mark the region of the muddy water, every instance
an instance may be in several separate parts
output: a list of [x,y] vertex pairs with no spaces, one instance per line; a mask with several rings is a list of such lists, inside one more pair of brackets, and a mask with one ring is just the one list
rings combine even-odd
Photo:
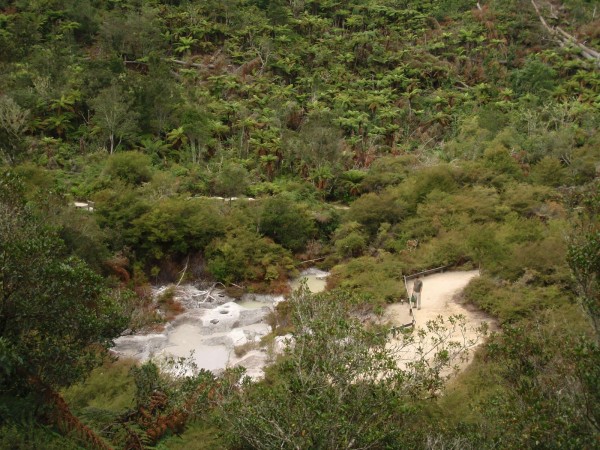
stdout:
[[[183,285],[175,288],[175,299],[184,305],[185,311],[165,327],[163,332],[122,336],[115,341],[114,353],[143,361],[173,357],[177,358],[181,357],[188,358],[199,368],[210,370],[217,375],[227,367],[244,366],[247,370],[246,374],[257,380],[264,376],[263,368],[270,362],[269,352],[261,344],[261,339],[272,331],[265,319],[277,303],[285,300],[283,296],[277,296],[257,294],[246,294],[238,301],[229,297],[222,290],[200,289],[192,285]],[[299,278],[290,283],[293,288],[297,288],[303,278],[312,292],[324,291],[327,273],[314,268],[303,271]],[[157,298],[168,286],[155,289],[154,294]],[[235,355],[237,347],[240,356]],[[245,351],[239,351],[242,346]]]
[[[262,369],[268,362],[267,350],[260,348],[260,339],[271,332],[271,327],[264,321],[275,303],[283,300],[282,296],[256,295],[244,295],[239,303],[218,290],[202,290],[190,285],[177,287],[174,298],[185,306],[185,311],[165,327],[161,333],[141,334],[120,337],[115,342],[114,352],[118,355],[130,357],[143,361],[173,357],[187,357],[199,368],[210,370],[217,374],[226,368],[241,365],[247,368],[248,375],[256,379],[263,376]],[[235,348],[242,345],[249,346],[251,350],[239,357],[235,356]],[[159,295],[165,288],[156,289],[155,295]]]
[[308,288],[312,293],[316,293],[323,292],[326,286],[327,277],[329,273],[315,268],[311,268],[304,271],[296,278],[289,283],[293,291],[300,287],[301,283],[305,282]]

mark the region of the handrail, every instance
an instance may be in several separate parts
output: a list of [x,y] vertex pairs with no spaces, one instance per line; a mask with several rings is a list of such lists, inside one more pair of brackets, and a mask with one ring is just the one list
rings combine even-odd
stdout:
[[445,265],[447,266],[441,266],[436,268],[430,269],[412,274],[404,277],[406,279],[410,279],[420,275],[427,274],[439,271],[442,271],[452,266],[448,265]]
[[443,272],[443,271],[451,266],[441,266],[436,268],[430,269],[423,271],[407,276],[403,276],[403,279],[408,299],[409,313],[413,317],[412,323],[404,324],[399,328],[415,327],[416,323],[415,315],[413,309],[408,289],[407,280],[425,274],[434,273],[439,271]]

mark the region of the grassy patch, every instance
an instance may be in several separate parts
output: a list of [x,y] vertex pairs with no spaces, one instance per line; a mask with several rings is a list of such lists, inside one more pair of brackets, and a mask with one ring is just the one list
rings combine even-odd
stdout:
[[136,363],[130,360],[120,360],[116,362],[107,362],[102,366],[94,370],[86,380],[72,386],[64,391],[63,395],[75,415],[79,416],[83,421],[93,427],[98,428],[108,423],[118,415],[134,406],[135,385],[129,369]]
[[157,448],[162,449],[175,450],[179,449],[184,450],[222,450],[226,448],[223,444],[223,440],[219,436],[219,430],[213,426],[202,421],[196,421],[189,424],[185,431],[180,435],[172,435],[161,441]]
[[245,355],[250,351],[255,349],[258,348],[258,343],[254,342],[247,342],[247,343],[240,345],[234,347],[234,351],[235,355],[239,358]]
[[484,275],[471,281],[464,291],[464,298],[466,302],[472,304],[499,319],[501,323],[512,322],[533,316],[543,310],[550,309],[565,308],[569,309],[569,304],[575,300],[570,298],[556,286],[530,286],[520,283],[501,282]]
[[384,253],[380,256],[376,257],[366,256],[351,260],[345,264],[334,267],[328,281],[328,288],[339,288],[349,290],[358,295],[354,298],[363,298],[365,305],[380,306],[398,301],[403,297],[407,297],[402,280],[403,263],[389,254]]
[[33,423],[5,423],[0,428],[0,449],[23,450],[37,450],[41,449],[50,450],[81,450],[82,448],[70,439],[59,434],[50,428]]

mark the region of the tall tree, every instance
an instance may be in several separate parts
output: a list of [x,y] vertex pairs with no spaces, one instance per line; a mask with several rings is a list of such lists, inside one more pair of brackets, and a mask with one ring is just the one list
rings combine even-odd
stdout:
[[21,146],[24,131],[28,128],[29,111],[22,108],[10,97],[6,95],[0,95],[0,156],[12,165],[18,157],[18,153]]
[[17,189],[18,184],[10,174],[0,174],[0,368],[0,395],[21,391],[36,390],[36,386],[46,386],[54,389],[68,385],[80,379],[101,361],[102,349],[106,349],[127,324],[115,299],[110,296],[101,277],[88,268],[84,262],[67,254],[63,243],[55,232],[31,212],[23,203]]
[[138,130],[137,115],[132,109],[132,102],[120,86],[114,84],[104,89],[90,102],[94,112],[93,122],[99,131],[104,141],[109,143],[109,153],[113,154],[122,141],[135,133]]

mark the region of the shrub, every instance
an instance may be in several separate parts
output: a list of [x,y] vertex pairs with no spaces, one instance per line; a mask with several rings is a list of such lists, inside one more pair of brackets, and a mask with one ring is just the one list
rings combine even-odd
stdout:
[[360,184],[360,191],[377,192],[389,186],[400,184],[406,177],[411,167],[416,165],[417,161],[415,157],[411,155],[399,157],[385,157],[375,160],[364,177]]
[[111,236],[107,240],[113,250],[121,250],[124,245],[131,245],[133,239],[131,225],[133,221],[146,213],[150,210],[150,204],[145,199],[141,198],[137,192],[129,186],[122,184],[122,182],[116,182],[111,188],[98,192],[93,198],[95,202],[95,217],[99,225]]
[[518,179],[522,178],[522,171],[518,164],[511,155],[509,150],[501,143],[497,141],[493,141],[486,149],[484,153],[484,159],[483,157],[484,164],[493,169],[495,173],[506,175],[512,178]]
[[236,195],[244,194],[249,185],[249,175],[247,170],[242,165],[231,162],[226,164],[225,164],[221,171],[217,174],[213,180],[213,193],[216,195],[221,195],[227,197],[238,196]]
[[515,92],[522,94],[532,93],[538,95],[546,94],[555,88],[556,71],[552,68],[538,59],[530,58],[521,69],[512,72],[511,79]]
[[165,199],[157,203],[147,212],[132,221],[130,233],[131,242],[140,252],[142,257],[153,260],[159,260],[167,256],[183,256],[197,250],[202,250],[215,238],[224,234],[224,222],[219,210],[212,201],[189,201],[178,199]]
[[145,154],[135,151],[128,151],[126,152],[118,153],[111,155],[108,159],[105,170],[105,174],[113,178],[116,178],[128,184],[137,185],[150,180],[152,175],[151,157]]
[[535,183],[555,187],[559,186],[565,182],[565,171],[559,160],[551,157],[544,157],[541,161],[534,165],[531,171],[531,178]]
[[42,448],[46,450],[78,450],[83,448],[70,439],[57,434],[55,431],[48,427],[41,426],[36,423],[32,422],[23,424],[3,423],[0,427],[0,448],[5,449],[32,450],[37,450]]
[[496,281],[485,275],[472,280],[463,292],[464,297],[467,302],[473,304],[497,318],[503,323],[508,322],[513,323],[525,318],[533,318],[542,311],[551,308],[568,308],[568,302],[563,293],[555,286],[543,287],[529,286]]
[[359,302],[355,307],[370,309],[378,305],[383,305],[397,301],[406,295],[402,280],[403,262],[391,255],[383,253],[380,257],[373,257],[365,256],[350,260],[346,264],[335,266],[332,270],[328,283],[330,287],[348,290],[355,294],[353,298]]
[[286,248],[293,251],[300,251],[306,244],[315,235],[315,225],[307,210],[290,199],[283,196],[276,196],[265,200],[260,218],[260,232],[269,237]]
[[366,250],[368,237],[364,231],[362,226],[357,222],[350,222],[344,224],[337,229],[334,235],[334,245],[337,253],[342,257],[356,257],[363,253]]
[[398,223],[407,216],[407,205],[399,196],[397,192],[388,189],[380,193],[369,193],[364,195],[359,198],[352,204],[348,213],[348,220],[357,222],[363,225],[368,233],[372,236],[376,234],[381,224],[385,222],[392,224]]
[[293,269],[293,264],[289,252],[271,240],[246,229],[240,228],[229,232],[225,237],[215,240],[207,249],[208,269],[215,278],[226,283],[245,281],[272,281],[282,278],[286,278],[289,271]]

